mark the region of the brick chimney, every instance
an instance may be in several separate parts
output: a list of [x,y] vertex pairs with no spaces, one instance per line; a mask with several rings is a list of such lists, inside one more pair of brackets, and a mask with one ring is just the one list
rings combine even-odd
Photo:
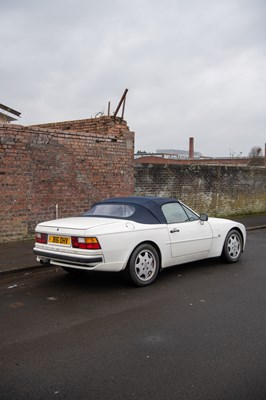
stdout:
[[195,138],[191,137],[189,139],[189,158],[194,158],[194,139]]

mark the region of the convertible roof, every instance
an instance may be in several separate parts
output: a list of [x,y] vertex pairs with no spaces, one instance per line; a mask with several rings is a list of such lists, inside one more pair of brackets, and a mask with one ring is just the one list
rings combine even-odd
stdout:
[[149,223],[153,224],[160,223],[164,224],[167,222],[163,213],[161,209],[162,205],[168,203],[177,202],[177,200],[173,198],[153,197],[141,196],[131,196],[129,197],[121,197],[111,198],[95,203],[98,204],[129,204],[135,206],[135,213],[131,217],[127,218],[141,223]]

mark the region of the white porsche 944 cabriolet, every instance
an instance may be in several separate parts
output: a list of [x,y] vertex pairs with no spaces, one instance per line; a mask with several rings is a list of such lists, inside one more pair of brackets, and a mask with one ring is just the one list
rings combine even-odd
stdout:
[[94,204],[90,210],[78,217],[60,219],[39,223],[36,228],[34,253],[40,263],[48,263],[63,267],[68,273],[83,270],[106,271],[122,271],[135,285],[144,286],[151,284],[156,278],[160,270],[171,266],[214,257],[221,257],[230,264],[238,261],[244,249],[246,241],[246,229],[241,223],[219,218],[210,218],[205,214],[199,215],[180,201],[171,198],[149,197],[127,197],[107,199]]

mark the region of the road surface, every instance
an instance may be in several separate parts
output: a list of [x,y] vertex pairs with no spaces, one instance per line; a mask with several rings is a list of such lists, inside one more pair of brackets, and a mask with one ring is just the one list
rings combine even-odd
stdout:
[[74,278],[59,268],[49,268],[27,273],[14,274],[1,278],[0,307],[0,400],[22,399],[33,400],[45,399],[140,400],[172,399],[185,400],[262,400],[266,398],[266,229],[248,232],[247,249],[239,263],[231,265],[215,260],[201,261],[163,271],[154,285],[144,288],[129,287],[119,274],[84,274]]

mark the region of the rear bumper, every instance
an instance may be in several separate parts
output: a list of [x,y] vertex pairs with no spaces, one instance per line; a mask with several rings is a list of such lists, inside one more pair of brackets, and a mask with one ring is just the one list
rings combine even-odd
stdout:
[[92,254],[88,255],[84,254],[76,254],[63,252],[61,253],[48,249],[42,248],[35,246],[33,252],[37,257],[37,261],[41,263],[49,263],[53,265],[77,269],[92,271],[99,271],[118,272],[125,268],[125,261],[106,262],[103,254],[99,254],[94,255]]
[[35,248],[34,247],[33,252],[33,253],[39,257],[42,258],[46,259],[50,261],[56,261],[60,262],[61,260],[64,264],[66,263],[70,265],[68,266],[75,265],[79,266],[78,265],[82,266],[83,265],[88,267],[91,266],[93,267],[95,265],[103,262],[103,257],[101,256],[87,256],[73,255],[59,254],[46,251]]

